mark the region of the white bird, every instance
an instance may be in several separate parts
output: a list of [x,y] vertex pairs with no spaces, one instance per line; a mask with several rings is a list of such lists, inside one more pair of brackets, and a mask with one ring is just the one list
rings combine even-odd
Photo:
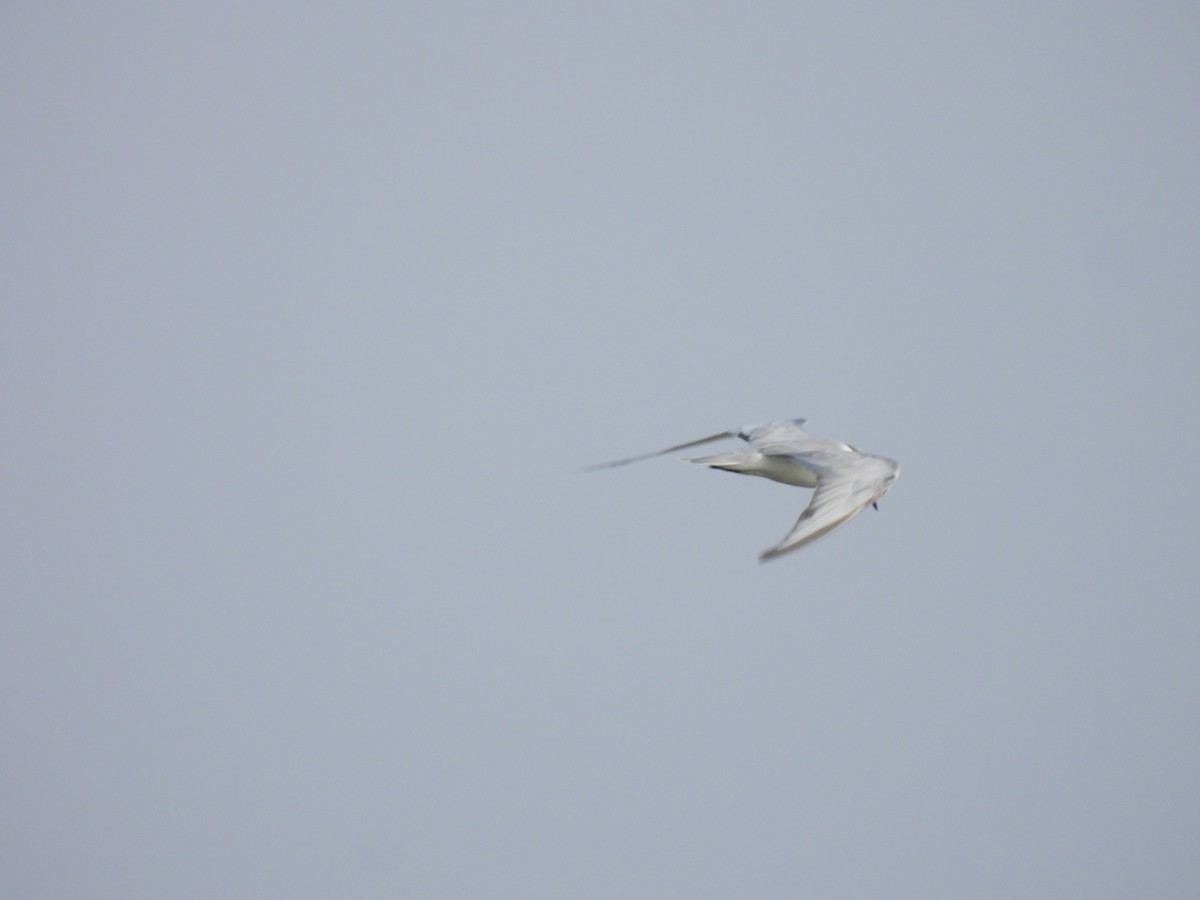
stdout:
[[763,477],[786,484],[815,489],[810,501],[791,530],[777,545],[762,552],[759,557],[760,563],[809,544],[849,521],[884,495],[899,473],[898,464],[893,460],[864,453],[843,442],[813,439],[801,428],[807,420],[800,418],[744,427],[736,431],[727,431],[653,452],[587,467],[584,471],[620,466],[735,436],[747,442],[747,449],[687,460],[720,470]]

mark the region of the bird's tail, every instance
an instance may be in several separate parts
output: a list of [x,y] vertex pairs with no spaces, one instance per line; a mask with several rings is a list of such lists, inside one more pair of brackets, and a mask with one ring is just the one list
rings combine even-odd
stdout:
[[757,468],[761,455],[755,451],[742,450],[698,458],[691,458],[687,461],[720,470],[743,473],[747,473]]

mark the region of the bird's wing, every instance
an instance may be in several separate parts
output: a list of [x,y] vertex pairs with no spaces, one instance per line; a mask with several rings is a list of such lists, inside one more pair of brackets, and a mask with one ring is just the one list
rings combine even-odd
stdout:
[[803,429],[806,419],[799,419],[777,421],[742,429],[739,435],[757,449],[760,444],[781,443],[789,443],[802,444],[813,440]]
[[579,471],[586,472],[612,467],[621,466],[690,448],[704,444],[737,436],[737,432],[726,431],[706,437],[670,447],[661,450],[603,463],[587,466]]
[[[895,466],[890,462],[856,453],[833,465],[830,453],[800,454],[796,460],[818,472],[818,484],[808,506],[802,513],[789,533],[775,546],[760,554],[760,561],[765,561],[806,545],[848,522],[885,491],[894,475]],[[863,465],[855,465],[859,460]]]

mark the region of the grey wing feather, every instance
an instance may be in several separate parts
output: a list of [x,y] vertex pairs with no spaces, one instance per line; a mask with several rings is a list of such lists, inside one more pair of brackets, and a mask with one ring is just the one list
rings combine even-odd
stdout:
[[[815,491],[809,505],[801,515],[791,530],[780,543],[760,554],[760,561],[765,561],[807,545],[854,518],[868,505],[873,495],[870,490],[863,490],[852,481],[824,481]],[[861,495],[860,501],[856,495]]]
[[801,426],[808,420],[801,418],[792,420],[778,421],[744,428],[740,434],[757,450],[762,444],[779,443],[803,444],[813,440]]
[[611,467],[617,467],[687,449],[704,444],[738,436],[735,432],[725,431],[710,436],[656,451],[603,463],[591,465],[583,468],[580,472],[588,472]]

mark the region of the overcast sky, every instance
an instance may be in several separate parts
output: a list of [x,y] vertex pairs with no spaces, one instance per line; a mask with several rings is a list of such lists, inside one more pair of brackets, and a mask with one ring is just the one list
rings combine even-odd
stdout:
[[[1200,385],[1200,7],[1186,3],[450,3],[6,5],[0,37],[3,624],[0,630],[0,869],[5,897],[236,898],[1191,898],[1200,895],[1200,521],[1197,408]],[[798,416],[813,432],[898,460],[903,472],[883,502],[828,538],[764,566],[755,558],[790,528],[811,492],[662,459],[579,476],[577,467],[771,419]]]

